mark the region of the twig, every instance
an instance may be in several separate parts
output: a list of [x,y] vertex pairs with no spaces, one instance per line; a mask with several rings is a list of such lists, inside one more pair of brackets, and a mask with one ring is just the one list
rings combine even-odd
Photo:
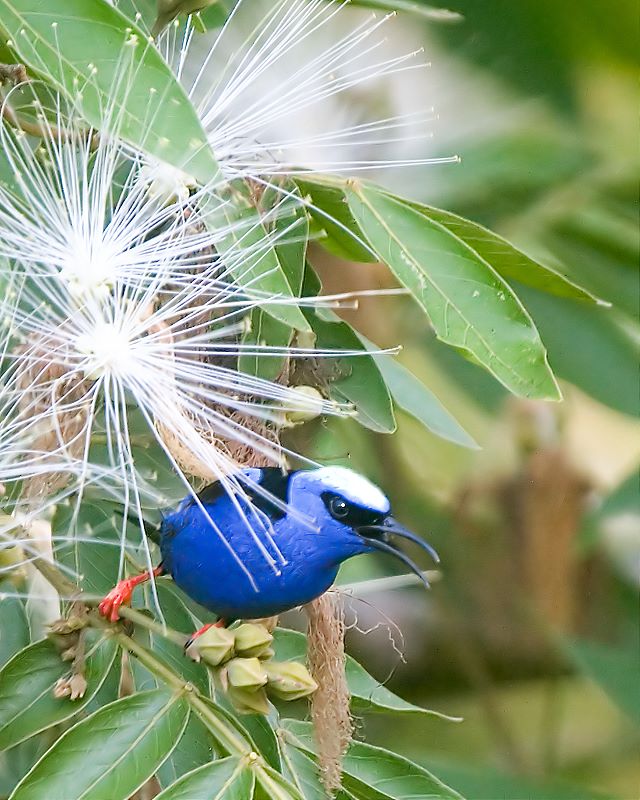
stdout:
[[[229,754],[238,757],[254,770],[256,779],[266,794],[274,798],[288,798],[292,795],[285,790],[284,777],[280,783],[273,779],[268,771],[268,766],[262,756],[254,751],[252,743],[219,712],[211,699],[201,694],[193,684],[187,682],[158,658],[149,650],[126,634],[118,624],[109,623],[96,613],[88,615],[88,623],[93,627],[104,630],[110,630],[120,647],[135,657],[156,677],[177,693],[181,694],[200,718],[222,749]],[[95,598],[87,598],[54,565],[37,556],[32,563],[54,587],[61,594],[73,595],[75,601],[95,605]],[[128,607],[120,607],[120,614],[131,621],[181,644],[185,642],[178,632],[170,631],[144,614]]]

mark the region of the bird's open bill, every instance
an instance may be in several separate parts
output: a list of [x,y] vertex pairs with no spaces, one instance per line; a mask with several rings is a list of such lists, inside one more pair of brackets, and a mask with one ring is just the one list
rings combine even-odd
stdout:
[[407,556],[403,551],[393,546],[390,542],[395,536],[411,541],[419,546],[429,554],[437,564],[440,560],[434,548],[411,531],[404,527],[392,517],[388,516],[381,525],[367,525],[357,528],[359,534],[368,545],[383,552],[393,555],[400,560],[414,572],[428,589],[430,584],[422,572],[412,559]]

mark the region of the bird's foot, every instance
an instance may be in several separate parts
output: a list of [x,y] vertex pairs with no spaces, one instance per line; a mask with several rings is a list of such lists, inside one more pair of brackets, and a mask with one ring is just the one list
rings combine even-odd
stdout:
[[214,623],[209,623],[205,625],[191,635],[191,636],[187,641],[184,646],[185,651],[192,645],[197,638],[203,634],[212,627],[222,628],[226,627],[226,623],[224,619],[220,619]]
[[152,570],[130,578],[119,581],[117,585],[108,593],[100,603],[98,607],[100,614],[112,622],[116,622],[120,618],[119,614],[119,610],[122,605],[130,602],[133,591],[136,586],[147,581],[153,576],[158,576],[162,574],[162,567],[158,566]]

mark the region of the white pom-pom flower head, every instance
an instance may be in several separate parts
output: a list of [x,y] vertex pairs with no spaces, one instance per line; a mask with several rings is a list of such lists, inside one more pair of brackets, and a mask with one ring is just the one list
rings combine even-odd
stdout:
[[[410,72],[426,67],[420,50],[398,53],[388,46],[387,33],[395,15],[353,15],[344,0],[279,0],[275,3],[239,0],[221,31],[202,37],[193,26],[174,23],[160,36],[158,47],[177,73],[196,108],[215,154],[226,176],[249,176],[256,181],[277,174],[349,173],[457,161],[457,157],[433,158],[425,156],[430,124],[436,117],[432,108],[413,112],[395,106],[392,91],[380,92],[384,85],[389,90],[395,79],[411,79]],[[364,98],[374,86],[385,98],[384,108],[377,110]]]
[[[184,493],[193,492],[191,478],[222,480],[233,497],[242,493],[234,454],[239,446],[270,463],[282,463],[285,453],[273,432],[287,414],[350,413],[346,407],[237,370],[238,356],[344,356],[350,353],[242,344],[250,312],[299,302],[253,289],[253,276],[262,257],[282,238],[297,233],[276,225],[275,239],[252,236],[257,223],[263,231],[281,213],[281,199],[262,218],[230,216],[235,221],[220,225],[228,196],[192,186],[187,193],[159,190],[147,158],[121,142],[111,128],[105,133],[90,129],[57,97],[46,111],[36,106],[42,140],[35,146],[31,138],[3,127],[0,134],[13,177],[11,185],[0,187],[0,255],[16,288],[0,301],[11,345],[6,347],[7,369],[2,401],[11,412],[1,424],[0,449],[6,454],[7,480],[41,480],[64,473],[64,480],[56,491],[76,495],[78,509],[87,485],[104,487],[123,504],[125,519],[132,511],[142,526],[145,495],[161,500],[137,469],[132,432],[134,424],[144,426],[169,468],[175,471]],[[264,518],[249,520],[259,552],[277,570],[282,557]],[[232,550],[232,545],[211,519],[212,534]],[[123,522],[120,570],[124,565],[125,527]],[[221,241],[225,242],[224,259],[218,254]]]

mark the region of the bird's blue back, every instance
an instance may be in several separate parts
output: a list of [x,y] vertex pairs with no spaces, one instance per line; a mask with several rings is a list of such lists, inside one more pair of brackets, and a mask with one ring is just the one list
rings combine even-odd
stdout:
[[[295,498],[294,508],[284,511],[253,496],[254,503],[238,497],[234,498],[216,485],[201,495],[199,502],[189,496],[176,511],[166,516],[161,527],[161,547],[163,568],[190,597],[225,620],[268,617],[310,601],[328,589],[335,579],[340,563],[350,556],[369,550],[360,540],[327,514],[319,493],[304,477],[310,473],[295,472],[283,477],[276,491],[286,501]],[[249,480],[264,484],[264,474],[273,476],[275,471],[243,470]],[[211,524],[212,519],[219,532]]]

